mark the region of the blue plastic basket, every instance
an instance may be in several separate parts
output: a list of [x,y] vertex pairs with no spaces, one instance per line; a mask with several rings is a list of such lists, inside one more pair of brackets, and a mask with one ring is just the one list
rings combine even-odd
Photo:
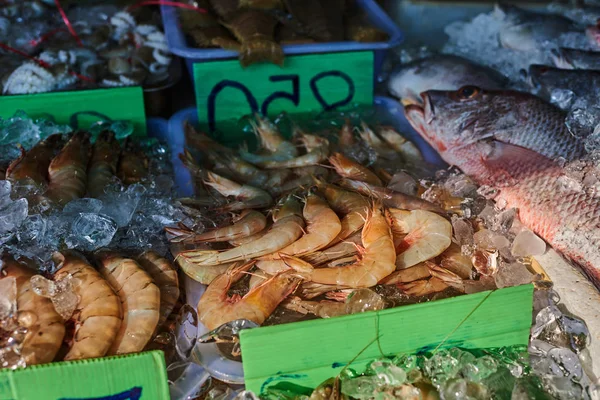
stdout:
[[[377,108],[377,116],[380,117],[380,122],[384,124],[391,125],[416,145],[423,155],[426,161],[441,169],[447,166],[437,153],[411,126],[405,117],[402,104],[391,98],[380,96],[375,96],[374,103]],[[167,141],[171,148],[176,177],[176,182],[180,190],[180,194],[184,196],[189,196],[193,195],[193,185],[189,173],[177,155],[182,152],[185,146],[185,137],[183,127],[186,121],[190,122],[193,126],[198,126],[198,115],[196,107],[189,107],[174,114],[170,119],[168,123],[168,135],[165,140]]]
[[[370,23],[387,33],[389,37],[388,41],[384,42],[362,43],[350,41],[288,45],[283,46],[284,54],[289,55],[359,51],[374,50],[374,71],[375,77],[379,76],[387,50],[401,43],[403,36],[400,30],[389,17],[374,0],[356,0],[357,4],[365,10]],[[193,63],[233,59],[238,59],[238,52],[224,49],[207,49],[190,47],[179,23],[178,8],[170,6],[162,5],[161,10],[167,42],[171,52],[185,59],[188,70],[193,80]]]

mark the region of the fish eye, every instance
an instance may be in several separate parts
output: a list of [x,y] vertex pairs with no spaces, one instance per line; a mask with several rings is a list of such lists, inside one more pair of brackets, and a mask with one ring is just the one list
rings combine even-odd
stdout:
[[460,88],[458,91],[458,97],[463,100],[464,100],[472,98],[476,96],[480,93],[480,89],[478,87],[472,86],[467,86]]

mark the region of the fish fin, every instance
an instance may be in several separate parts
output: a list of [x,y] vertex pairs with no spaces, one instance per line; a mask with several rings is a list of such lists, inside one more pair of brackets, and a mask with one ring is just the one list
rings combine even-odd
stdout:
[[486,166],[489,173],[488,178],[497,187],[506,187],[513,186],[524,177],[535,171],[556,166],[554,162],[548,158],[532,150],[520,146],[514,145],[499,141],[492,140],[480,143],[486,148],[482,148],[481,161]]

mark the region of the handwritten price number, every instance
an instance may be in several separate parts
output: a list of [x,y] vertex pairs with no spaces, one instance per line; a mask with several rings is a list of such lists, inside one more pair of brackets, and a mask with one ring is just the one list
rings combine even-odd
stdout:
[[[272,102],[278,99],[284,99],[288,100],[296,106],[300,103],[300,77],[296,74],[289,74],[287,75],[275,75],[269,77],[269,81],[276,83],[279,82],[287,82],[291,83],[291,92],[281,91],[276,91],[267,97],[260,107],[256,98],[246,86],[236,81],[230,80],[223,80],[214,86],[208,97],[208,123],[210,131],[215,131],[216,127],[216,101],[217,97],[222,90],[228,87],[240,90],[245,96],[253,113],[259,112],[263,115],[267,115],[268,108]],[[350,103],[354,97],[355,93],[355,86],[353,80],[346,73],[335,70],[318,73],[310,81],[310,88],[315,98],[324,110],[329,111],[346,105]],[[342,79],[348,86],[348,95],[343,99],[332,103],[328,103],[320,92],[318,86],[318,82],[323,79],[330,77],[334,77]]]

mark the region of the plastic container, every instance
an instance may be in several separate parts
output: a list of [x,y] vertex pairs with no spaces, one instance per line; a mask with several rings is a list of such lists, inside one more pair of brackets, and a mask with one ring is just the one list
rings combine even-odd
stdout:
[[[352,41],[287,45],[283,46],[285,55],[291,55],[359,51],[374,50],[374,73],[376,78],[380,73],[387,51],[401,43],[403,36],[400,30],[375,0],[356,0],[357,4],[365,10],[370,23],[387,33],[390,38],[385,42],[361,43]],[[172,53],[184,58],[189,72],[193,80],[193,63],[233,59],[238,59],[238,52],[224,49],[207,49],[192,47],[188,44],[186,36],[179,23],[178,8],[170,6],[162,5],[161,10],[167,42]]]

